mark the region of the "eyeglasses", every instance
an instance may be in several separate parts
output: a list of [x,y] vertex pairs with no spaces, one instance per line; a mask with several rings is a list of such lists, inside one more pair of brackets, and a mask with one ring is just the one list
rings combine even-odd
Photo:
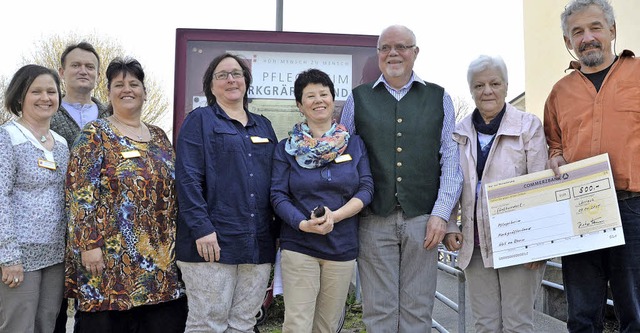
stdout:
[[321,177],[322,179],[330,182],[332,180],[331,173],[329,166],[330,165],[327,165],[321,169]]
[[214,78],[217,80],[226,80],[230,74],[234,79],[244,78],[244,71],[242,70],[235,70],[230,72],[226,71],[221,71],[213,74]]
[[404,52],[415,47],[417,45],[407,45],[397,44],[392,46],[390,45],[384,45],[376,49],[381,53],[386,54],[390,52],[393,49],[400,53]]

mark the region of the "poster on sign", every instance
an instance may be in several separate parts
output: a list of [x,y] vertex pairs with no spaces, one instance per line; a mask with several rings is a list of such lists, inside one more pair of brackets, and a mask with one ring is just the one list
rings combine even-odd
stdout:
[[206,99],[202,87],[202,77],[212,59],[221,54],[226,52],[238,55],[245,59],[251,71],[253,80],[248,92],[250,111],[270,118],[279,140],[285,137],[295,122],[301,121],[295,102],[293,86],[298,73],[311,68],[317,68],[329,74],[335,86],[336,94],[334,116],[338,118],[345,101],[353,88],[362,83],[374,81],[380,76],[376,53],[377,36],[317,33],[203,29],[177,29],[176,40],[176,69],[175,73],[173,137],[176,138],[184,117],[192,110],[200,106],[206,106]]

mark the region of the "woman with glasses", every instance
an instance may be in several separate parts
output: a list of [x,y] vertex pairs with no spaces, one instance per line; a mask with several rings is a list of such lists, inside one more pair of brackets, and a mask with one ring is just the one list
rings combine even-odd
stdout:
[[187,304],[175,259],[176,227],[175,156],[173,148],[164,131],[158,127],[142,122],[141,117],[144,102],[147,98],[144,80],[145,74],[139,61],[128,58],[116,58],[111,61],[106,70],[110,117],[96,120],[87,124],[73,145],[67,173],[67,191],[66,198],[69,211],[66,277],[66,297],[78,299],[75,328],[74,332],[114,333],[118,332],[137,333],[183,333],[187,312]]
[[310,69],[299,74],[294,84],[296,104],[305,119],[294,126],[290,136],[279,143],[274,154],[271,193],[271,201],[276,213],[283,220],[280,236],[282,279],[285,308],[283,333],[335,332],[346,300],[358,251],[358,220],[357,213],[370,203],[373,193],[373,184],[366,149],[362,140],[358,136],[349,134],[345,127],[334,120],[334,105],[335,93],[334,84],[326,73],[316,69]]
[[226,53],[213,59],[203,76],[203,90],[207,99],[207,106],[196,108],[187,115],[180,130],[177,141],[176,175],[179,205],[177,256],[188,298],[189,310],[186,332],[252,332],[268,285],[272,264],[275,259],[275,238],[277,230],[269,200],[269,192],[273,149],[278,141],[269,119],[248,111],[248,89],[251,83],[251,74],[245,59]]

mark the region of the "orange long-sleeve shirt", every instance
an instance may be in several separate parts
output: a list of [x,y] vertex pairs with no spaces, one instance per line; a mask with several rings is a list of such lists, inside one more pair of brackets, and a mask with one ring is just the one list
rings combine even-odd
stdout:
[[572,62],[570,68],[574,70],[556,83],[547,99],[544,109],[544,128],[551,157],[562,155],[568,163],[604,153],[609,154],[616,190],[623,190],[640,193],[640,59],[635,58],[633,52],[625,49],[613,65],[605,78],[599,91],[597,91],[591,81],[581,73],[577,62]]

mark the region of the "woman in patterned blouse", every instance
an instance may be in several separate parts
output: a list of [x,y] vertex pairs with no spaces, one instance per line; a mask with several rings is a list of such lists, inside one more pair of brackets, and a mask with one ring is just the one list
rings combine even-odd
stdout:
[[61,98],[59,77],[53,70],[37,65],[26,65],[17,71],[5,92],[5,108],[19,117],[0,127],[0,268],[2,275],[0,286],[0,332],[52,332],[62,298],[65,221],[64,206],[64,181],[69,155],[65,139],[49,129],[51,118],[58,109]]
[[88,123],[72,148],[67,175],[67,191],[66,198],[70,213],[66,269],[66,296],[79,300],[75,332],[183,332],[186,319],[186,300],[175,261],[176,210],[174,166],[175,154],[166,134],[159,128],[141,121],[142,106],[146,98],[143,69],[137,60],[116,58],[109,65],[106,71],[110,105],[114,115]]

